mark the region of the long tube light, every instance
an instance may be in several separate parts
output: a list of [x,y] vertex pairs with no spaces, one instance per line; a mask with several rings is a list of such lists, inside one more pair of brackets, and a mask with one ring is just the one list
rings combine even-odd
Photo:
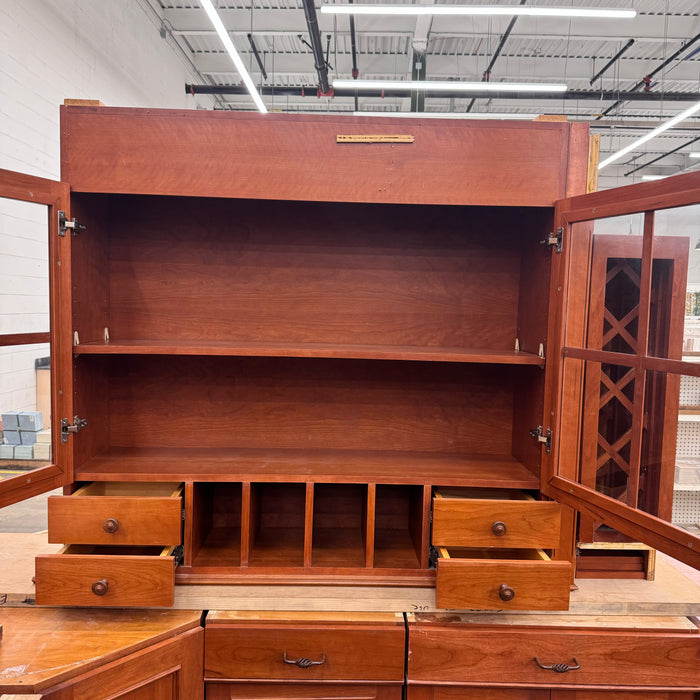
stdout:
[[491,5],[484,5],[466,6],[462,5],[382,4],[365,5],[361,4],[323,4],[320,9],[321,13],[329,14],[399,15],[410,16],[431,15],[494,16],[498,15],[506,16],[566,17],[626,19],[635,17],[637,13],[634,9],[620,8],[586,8],[564,7],[536,7],[524,5],[511,6]]
[[678,114],[644,136],[636,140],[627,146],[599,163],[598,171],[616,161],[639,146],[654,138],[663,132],[688,118],[700,110],[700,101],[691,107]]
[[210,0],[199,0],[201,5],[207,14],[218,35],[255,103],[259,111],[265,115],[268,111],[241,58],[231,40],[215,8]]
[[352,116],[373,117],[404,118],[425,119],[442,119],[483,120],[495,119],[500,120],[534,120],[540,113],[525,114],[527,113],[470,113],[438,112],[392,112],[388,111],[382,112],[360,111],[354,111]]
[[333,87],[337,89],[377,90],[379,92],[383,90],[449,91],[454,92],[511,92],[554,93],[564,92],[569,88],[564,84],[530,83],[503,83],[448,81],[378,80],[333,79]]
[[690,158],[700,158],[700,152],[691,152],[688,154]]

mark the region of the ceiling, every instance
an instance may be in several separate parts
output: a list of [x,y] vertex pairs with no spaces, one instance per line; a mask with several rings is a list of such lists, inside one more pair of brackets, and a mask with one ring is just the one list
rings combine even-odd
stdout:
[[[424,112],[448,114],[553,114],[590,122],[594,133],[601,133],[601,160],[700,100],[700,0],[532,0],[533,5],[634,8],[637,12],[636,19],[565,19],[520,17],[511,25],[512,17],[457,17],[355,16],[356,63],[360,79],[410,79],[414,62],[421,62],[427,80],[481,81],[490,64],[489,82],[562,82],[568,85],[567,97],[546,98],[524,95],[476,99],[425,94]],[[404,113],[412,111],[411,98],[385,94],[319,96],[319,80],[302,0],[213,0],[255,83],[262,88],[267,109],[288,112],[365,112]],[[161,23],[161,31],[194,65],[201,85],[228,86],[240,93],[216,95],[218,108],[250,111],[255,107],[198,0],[140,0]],[[601,184],[624,184],[639,180],[642,175],[670,175],[700,167],[700,159],[690,159],[687,152],[700,150],[700,113],[647,143],[601,171]],[[350,17],[317,12],[322,50],[327,54],[329,78],[352,78],[353,57]],[[267,77],[263,76],[247,35],[251,35]],[[591,79],[624,49],[623,53],[595,80]],[[526,0],[497,0],[496,4],[524,4]],[[461,0],[453,4],[485,4],[470,0]],[[644,76],[651,76],[647,91]]]

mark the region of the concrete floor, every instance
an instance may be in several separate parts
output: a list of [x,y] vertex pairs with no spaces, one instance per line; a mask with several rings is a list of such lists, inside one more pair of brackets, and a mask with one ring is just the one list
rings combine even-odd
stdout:
[[[46,502],[49,495],[63,493],[61,488],[0,509],[0,532],[18,532],[29,533],[47,530],[47,507]],[[0,470],[0,480],[14,476],[21,472],[9,470]]]

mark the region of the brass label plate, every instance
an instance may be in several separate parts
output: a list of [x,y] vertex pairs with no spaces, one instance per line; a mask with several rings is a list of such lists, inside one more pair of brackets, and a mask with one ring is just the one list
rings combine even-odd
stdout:
[[412,135],[398,135],[382,134],[380,135],[337,135],[337,143],[413,143],[416,138]]

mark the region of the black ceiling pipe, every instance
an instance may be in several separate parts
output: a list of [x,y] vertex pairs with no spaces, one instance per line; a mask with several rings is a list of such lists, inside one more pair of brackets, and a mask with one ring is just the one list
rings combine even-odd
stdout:
[[666,152],[650,161],[639,166],[629,171],[624,173],[624,176],[628,176],[657,162],[668,156],[684,149],[700,140],[700,136],[699,136],[673,149]]
[[319,28],[314,0],[303,0],[304,9],[316,71],[318,75],[320,92],[327,95],[330,91],[328,75],[327,64],[323,53],[321,36]]
[[[427,88],[426,93],[432,97],[443,98],[461,97],[465,98],[518,99],[586,100],[617,99],[648,102],[696,102],[700,101],[700,92],[679,92],[673,93],[600,91],[592,90],[575,91],[571,90],[560,93],[506,92],[479,91],[460,94],[452,91],[434,91]],[[356,94],[360,97],[398,97],[402,98],[410,97],[412,90],[388,88],[382,91],[362,89],[334,89],[335,97],[352,97]],[[244,86],[202,85],[186,84],[186,94],[247,95],[248,91]],[[316,87],[310,86],[290,87],[286,86],[261,86],[260,91],[264,94],[310,97],[317,97]]]
[[260,56],[252,34],[248,32],[247,36],[250,46],[254,54],[254,56],[257,62],[262,75],[265,80],[267,80],[267,74]]
[[620,59],[623,54],[635,43],[635,39],[630,39],[622,49],[616,54],[590,79],[589,84],[591,85],[611,67],[616,61]]
[[[681,54],[683,53],[691,46],[700,39],[700,33],[698,33],[675,52],[654,70],[644,77],[648,79],[653,77]],[[647,80],[643,79],[637,83],[628,91],[617,96],[610,98],[616,100],[611,106],[605,109],[597,119],[607,115],[625,99],[622,95],[635,91],[647,84]]]

